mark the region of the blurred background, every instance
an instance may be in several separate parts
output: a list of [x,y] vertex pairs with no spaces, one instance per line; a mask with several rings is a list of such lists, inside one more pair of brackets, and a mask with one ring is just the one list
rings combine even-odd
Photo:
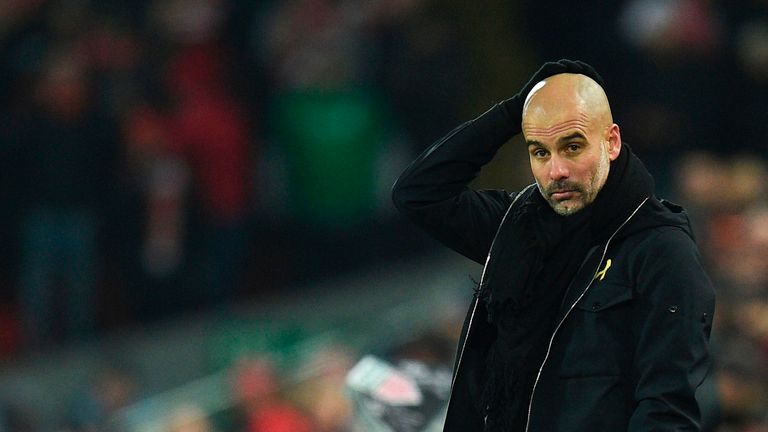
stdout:
[[[458,330],[481,268],[442,248],[395,213],[388,197],[391,184],[417,154],[450,129],[517,91],[542,62],[565,57],[587,61],[604,75],[616,122],[657,180],[657,193],[687,207],[719,298],[713,333],[714,372],[700,391],[706,431],[768,432],[768,210],[766,198],[768,119],[768,1],[760,0],[483,1],[393,0],[0,0],[0,374],[0,431],[169,431],[330,432],[355,430],[344,384],[346,373],[366,353],[390,360],[415,359],[443,376],[450,372]],[[483,172],[475,186],[515,190],[531,181],[524,148],[513,140]]]

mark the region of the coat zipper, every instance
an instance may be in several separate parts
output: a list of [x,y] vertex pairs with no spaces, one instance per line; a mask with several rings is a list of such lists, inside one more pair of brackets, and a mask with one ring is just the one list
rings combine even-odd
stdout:
[[[519,198],[536,184],[531,184],[518,193],[508,207],[498,227],[493,239],[484,265],[479,284],[479,289],[482,289],[483,283],[493,247],[498,237],[499,232],[512,208]],[[479,301],[479,297],[477,295],[467,327],[467,331],[463,341],[454,373],[451,386],[451,396],[453,395],[453,387],[459,371],[466,346],[470,333],[475,314]],[[449,402],[446,411],[447,413],[450,409],[451,397],[449,397]]]
[[[577,303],[581,300],[588,290],[594,279],[592,279],[575,301],[571,305],[566,313],[559,322],[552,334],[549,342],[545,356],[540,366],[532,389],[528,407],[526,422],[525,432],[529,430],[532,407],[533,400],[536,388],[542,372],[548,358],[550,354],[554,339],[557,333],[566,319]],[[625,225],[629,222],[649,198],[647,196],[621,225],[616,230],[609,238],[606,243],[596,269],[595,274],[601,267],[609,246],[613,238],[621,229]]]

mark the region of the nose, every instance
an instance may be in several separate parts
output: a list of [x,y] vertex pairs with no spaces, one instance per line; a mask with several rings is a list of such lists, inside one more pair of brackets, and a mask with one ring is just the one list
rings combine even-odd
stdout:
[[555,181],[565,179],[569,177],[569,172],[567,164],[567,161],[555,155],[550,158],[549,176],[552,181]]

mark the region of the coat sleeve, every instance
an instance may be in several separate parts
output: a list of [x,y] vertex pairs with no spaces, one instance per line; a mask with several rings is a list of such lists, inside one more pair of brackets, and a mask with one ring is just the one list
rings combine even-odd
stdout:
[[428,148],[404,171],[393,186],[392,197],[396,208],[413,222],[432,236],[454,250],[479,263],[484,262],[497,228],[511,200],[511,194],[501,190],[473,190],[467,186],[479,173],[482,166],[489,162],[504,143],[520,131],[520,126],[513,123],[501,105],[496,105],[478,118],[462,124]]
[[628,427],[628,432],[700,431],[700,411],[695,396],[696,390],[709,371],[709,358],[708,341],[714,309],[714,291],[701,263],[701,259],[693,240],[679,228],[662,230],[652,239],[646,252],[642,254],[636,275],[638,306],[634,319],[637,342],[634,358],[635,408]]

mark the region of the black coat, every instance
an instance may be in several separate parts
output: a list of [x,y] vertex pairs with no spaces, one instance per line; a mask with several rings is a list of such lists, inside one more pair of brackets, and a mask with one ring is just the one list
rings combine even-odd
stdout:
[[[591,249],[568,287],[529,403],[528,432],[603,431],[698,431],[700,414],[694,394],[709,369],[708,340],[714,308],[714,291],[702,265],[686,213],[681,207],[650,197],[640,203],[608,241]],[[481,282],[493,289],[494,280],[485,280],[497,267],[515,265],[496,258],[494,241],[505,228],[505,214],[538,191],[533,185],[516,194],[498,190],[475,191],[467,186],[516,129],[502,111],[495,107],[475,120],[463,124],[426,150],[400,177],[393,188],[393,199],[398,209],[435,238],[474,261],[485,265]],[[486,355],[496,331],[488,322],[484,303],[475,296],[465,321],[457,353],[452,391],[444,431],[482,431],[483,420],[476,402],[480,397]]]

